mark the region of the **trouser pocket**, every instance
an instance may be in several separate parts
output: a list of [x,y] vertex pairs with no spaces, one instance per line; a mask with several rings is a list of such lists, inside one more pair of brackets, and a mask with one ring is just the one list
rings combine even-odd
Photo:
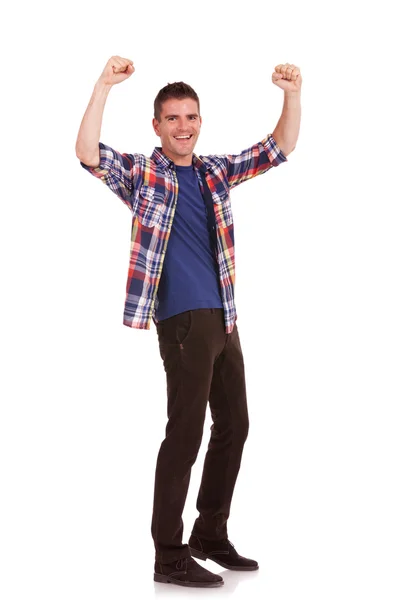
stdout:
[[183,347],[184,344],[187,343],[193,331],[194,316],[192,310],[188,310],[158,322],[157,327],[157,331],[160,345],[175,346]]

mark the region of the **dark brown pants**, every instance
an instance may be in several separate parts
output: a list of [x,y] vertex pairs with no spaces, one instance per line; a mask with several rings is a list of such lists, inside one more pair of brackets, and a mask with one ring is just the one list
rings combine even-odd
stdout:
[[230,334],[226,334],[222,309],[197,309],[181,313],[158,323],[157,328],[160,351],[166,373],[168,405],[168,419],[165,438],[160,447],[156,467],[153,512],[151,530],[155,546],[156,560],[165,563],[190,556],[188,544],[182,544],[183,524],[182,515],[187,495],[192,467],[195,461],[201,444],[207,405],[209,401],[213,423],[196,506],[199,513],[191,533],[208,540],[227,539],[227,524],[233,492],[249,427],[246,394],[244,365],[237,325]]

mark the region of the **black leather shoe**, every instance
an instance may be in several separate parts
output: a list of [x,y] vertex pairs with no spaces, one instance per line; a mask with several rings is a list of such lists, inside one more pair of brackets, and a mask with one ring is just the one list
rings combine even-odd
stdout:
[[154,581],[158,582],[175,584],[183,586],[194,587],[218,587],[224,584],[222,577],[214,574],[199,565],[194,559],[189,557],[180,559],[171,563],[166,564],[155,561],[155,566]]
[[235,549],[233,545],[228,539],[219,541],[210,541],[198,538],[192,534],[189,539],[189,546],[192,556],[204,560],[210,559],[226,569],[235,570],[255,570],[259,568],[257,561],[240,556]]

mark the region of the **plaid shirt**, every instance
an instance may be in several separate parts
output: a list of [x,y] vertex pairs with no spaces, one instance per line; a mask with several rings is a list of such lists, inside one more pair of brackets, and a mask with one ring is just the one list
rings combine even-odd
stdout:
[[[121,154],[110,147],[100,142],[100,165],[96,168],[90,167],[81,162],[81,166],[105,183],[128,207],[132,213],[130,256],[123,320],[123,324],[133,328],[150,329],[151,320],[157,322],[154,315],[158,306],[157,291],[178,198],[178,183],[174,162],[163,154],[160,148],[155,148],[150,158],[140,154]],[[220,289],[224,312],[226,333],[232,333],[237,316],[234,300],[235,270],[234,241],[234,227],[230,196],[230,189],[247,180],[263,173],[287,160],[272,136],[268,135],[265,139],[236,155],[193,156],[193,163],[202,192],[203,188],[200,170],[204,172],[213,198],[217,233],[216,259],[219,266]]]

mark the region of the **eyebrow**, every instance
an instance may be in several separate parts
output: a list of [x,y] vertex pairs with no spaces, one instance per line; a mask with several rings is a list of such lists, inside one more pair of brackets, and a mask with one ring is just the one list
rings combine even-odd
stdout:
[[[174,117],[178,117],[180,115],[172,114],[168,114],[170,115],[166,115],[164,118]],[[198,117],[199,116],[198,113],[192,113],[194,114],[189,114],[184,116],[190,117],[194,116]]]

